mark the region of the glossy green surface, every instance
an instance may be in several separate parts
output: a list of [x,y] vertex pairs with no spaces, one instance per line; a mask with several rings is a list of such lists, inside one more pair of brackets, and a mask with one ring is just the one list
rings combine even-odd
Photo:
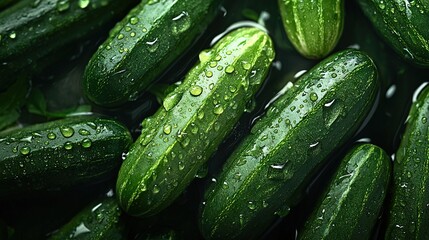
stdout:
[[124,223],[121,219],[122,212],[119,207],[112,191],[108,193],[105,197],[100,200],[93,202],[75,216],[66,224],[55,232],[49,239],[52,240],[66,240],[70,239],[91,240],[102,240],[106,239],[113,240],[127,239],[124,230]]
[[89,1],[81,0],[68,1],[60,0],[22,0],[4,11],[0,12],[0,61],[2,65],[0,69],[0,89],[5,88],[16,80],[16,74],[24,71],[29,74],[39,71],[44,67],[57,62],[61,52],[66,50],[62,48],[75,41],[86,37],[116,17],[126,9],[131,6],[134,1],[128,1],[124,2],[119,0],[93,0]]
[[321,201],[306,223],[303,229],[299,233],[298,239],[370,239],[372,231],[380,213],[386,195],[390,177],[390,158],[383,149],[371,144],[364,144],[351,149],[342,161]]
[[376,68],[368,56],[358,50],[345,50],[331,56],[317,65],[304,75],[269,107],[265,115],[257,121],[251,130],[251,134],[245,138],[228,159],[220,175],[207,191],[201,215],[201,230],[206,239],[219,239],[232,238],[241,239],[258,238],[277,217],[287,215],[290,207],[294,206],[300,199],[301,190],[312,178],[314,173],[327,161],[326,157],[347,141],[358,128],[373,105],[378,88]]
[[66,187],[88,183],[92,184],[113,176],[121,163],[121,156],[128,148],[132,141],[129,131],[121,124],[115,121],[93,117],[74,117],[66,119],[34,125],[0,135],[0,196],[7,196],[37,191],[59,190]]
[[157,213],[174,201],[192,181],[200,168],[217,149],[220,144],[231,131],[246,108],[246,104],[250,101],[261,86],[267,75],[274,57],[274,51],[270,37],[264,32],[256,28],[241,28],[234,31],[225,36],[210,49],[202,51],[199,56],[200,61],[187,74],[182,84],[178,87],[164,99],[163,106],[152,116],[144,120],[142,124],[142,133],[138,139],[132,146],[120,170],[117,183],[117,192],[120,204],[125,211],[132,215],[139,216],[149,216]]
[[362,9],[373,25],[384,39],[393,49],[405,59],[417,65],[425,67],[429,67],[429,29],[427,25],[429,21],[429,2],[425,0],[415,0],[411,1],[405,0],[358,0]]
[[344,22],[345,9],[344,8],[344,0],[314,0],[310,1],[306,0],[277,0],[282,18],[283,25],[289,39],[298,52],[305,57],[313,59],[320,59],[328,55],[334,48],[338,42],[342,34]]
[[429,168],[428,153],[429,135],[427,119],[429,118],[429,89],[425,88],[420,94],[416,102],[413,103],[406,122],[407,125],[395,158],[393,168],[393,187],[390,208],[388,212],[386,239],[426,239],[429,234],[429,213],[427,210],[429,199],[429,181],[428,176]]
[[171,64],[180,57],[203,32],[214,17],[219,4],[218,0],[195,1],[191,0],[168,0],[164,1],[144,0],[136,7],[119,23],[111,31],[110,36],[99,48],[90,61],[86,69],[83,84],[84,91],[89,100],[99,105],[106,106],[116,106],[126,102],[136,100],[160,75],[164,73]]

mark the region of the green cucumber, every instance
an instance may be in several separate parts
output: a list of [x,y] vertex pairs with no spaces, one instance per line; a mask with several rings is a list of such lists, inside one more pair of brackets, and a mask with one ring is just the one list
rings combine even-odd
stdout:
[[15,81],[15,75],[25,70],[27,74],[39,71],[44,67],[55,62],[45,62],[45,59],[58,60],[50,55],[58,55],[64,50],[63,48],[76,41],[86,37],[118,16],[136,1],[106,0],[76,1],[50,0],[37,1],[32,0],[22,0],[3,11],[0,14],[0,61],[2,65],[0,69],[0,89],[5,88]]
[[206,192],[201,215],[201,230],[206,239],[247,239],[259,237],[268,226],[279,216],[285,216],[300,198],[302,188],[306,187],[313,175],[326,161],[328,156],[348,140],[361,124],[373,105],[379,87],[375,65],[367,55],[357,50],[350,49],[335,54],[324,60],[304,75],[268,108],[266,114],[258,120],[251,130],[251,134],[245,138],[228,159],[216,181]]
[[298,239],[370,239],[375,224],[377,220],[386,195],[388,185],[390,176],[390,158],[383,149],[371,144],[362,144],[349,151],[342,161],[320,203],[304,225],[303,231],[299,233]]
[[426,26],[429,21],[429,3],[425,0],[415,0],[411,1],[395,0],[358,0],[363,11],[370,20],[379,33],[390,46],[400,55],[411,62],[424,67],[429,67],[429,28]]
[[84,239],[92,240],[101,239],[99,240],[107,239],[111,240],[118,239],[126,239],[125,227],[124,223],[121,219],[122,213],[116,200],[113,196],[113,190],[112,192],[107,193],[105,197],[90,204],[75,216],[66,224],[52,234],[49,239],[51,240]]
[[216,150],[225,137],[230,133],[240,117],[244,112],[247,104],[258,90],[266,77],[274,57],[274,50],[270,37],[264,32],[256,28],[242,28],[234,31],[225,36],[211,49],[202,51],[199,56],[200,60],[188,73],[182,83],[164,99],[163,106],[151,117],[144,120],[142,124],[143,129],[141,135],[131,148],[120,170],[116,188],[120,205],[128,213],[135,216],[149,216],[157,213],[166,207],[178,197],[194,178],[198,171],[208,159]]
[[342,34],[345,15],[344,0],[317,0],[313,1],[291,0],[277,0],[282,18],[283,25],[289,39],[297,51],[302,55],[308,58],[315,59],[319,59],[328,55],[336,46]]
[[413,103],[407,119],[407,125],[399,147],[397,151],[393,166],[393,183],[390,209],[387,222],[386,239],[404,239],[408,238],[415,239],[426,239],[429,234],[429,212],[427,211],[429,200],[429,181],[428,177],[429,167],[428,157],[429,151],[428,147],[429,141],[428,121],[429,117],[429,88],[425,88],[419,95],[417,101]]
[[99,105],[106,106],[116,106],[126,102],[135,100],[158,77],[167,70],[167,68],[187,50],[199,35],[203,32],[214,17],[220,0],[195,1],[191,0],[168,0],[162,1],[144,0],[133,9],[111,32],[109,37],[99,48],[90,61],[85,72],[83,86],[84,91],[89,100]]
[[86,116],[59,120],[35,125],[15,130],[0,136],[0,196],[19,195],[29,192],[56,190],[80,184],[97,182],[113,176],[121,163],[121,156],[128,148],[132,140],[129,132],[123,125],[111,120]]

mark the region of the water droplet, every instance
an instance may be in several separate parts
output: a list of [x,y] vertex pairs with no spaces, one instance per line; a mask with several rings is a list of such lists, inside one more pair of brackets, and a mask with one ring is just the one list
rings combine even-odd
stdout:
[[206,77],[211,78],[213,76],[213,72],[211,71],[206,71],[205,74]]
[[90,1],[91,0],[79,0],[78,3],[79,7],[83,9],[87,7],[89,5]]
[[87,148],[91,147],[92,143],[90,139],[86,138],[84,139],[83,139],[81,144],[83,148]]
[[73,136],[74,134],[74,132],[73,128],[64,126],[62,127],[60,127],[60,131],[65,138],[69,138]]
[[217,62],[215,61],[211,61],[213,62],[210,62],[209,66],[213,68],[217,66]]
[[313,102],[318,100],[318,95],[317,94],[313,92],[313,93],[310,94],[310,100],[313,101]]
[[332,78],[336,78],[337,76],[337,74],[336,73],[332,73],[331,76]]
[[288,162],[284,163],[282,163],[274,164],[270,165],[267,172],[267,178],[273,180],[285,180],[290,179],[293,175],[293,173],[289,172],[287,167],[286,169],[286,164],[288,164]]
[[62,0],[58,2],[56,8],[57,6],[57,10],[60,12],[62,12],[68,10],[70,6],[70,4],[68,0]]
[[235,70],[233,66],[228,66],[225,68],[225,72],[230,74],[234,72],[234,70]]
[[48,139],[53,140],[57,137],[56,136],[55,133],[51,132],[47,134]]
[[131,32],[130,35],[131,37],[135,37],[136,35],[136,33],[135,32]]
[[198,96],[202,94],[203,90],[203,88],[202,87],[198,85],[195,85],[190,88],[190,92],[192,96]]
[[201,119],[200,120],[204,118],[205,114],[204,111],[200,111],[197,116],[199,118],[197,119]]
[[95,130],[97,127],[97,125],[93,122],[88,122],[87,125],[93,129]]
[[123,152],[121,156],[122,160],[125,160],[128,155],[127,151],[126,153],[125,151],[124,154]]
[[124,35],[122,33],[118,35],[117,38],[119,40],[123,39],[124,37]]
[[214,111],[213,112],[218,115],[222,114],[224,112],[224,108],[219,104],[214,107]]
[[182,94],[177,92],[169,95],[165,98],[163,102],[163,106],[166,111],[168,111],[178,104],[178,103],[181,99],[182,98]]
[[229,85],[229,90],[232,94],[233,93],[238,89],[236,87],[231,85],[230,87]]
[[182,11],[180,14],[172,19],[173,21],[173,34],[177,34],[176,35],[184,32],[190,28],[191,24],[191,20],[189,16],[188,12]]
[[211,57],[211,52],[207,50],[203,50],[205,51],[201,51],[199,54],[199,59],[201,63],[209,61]]
[[152,190],[153,194],[156,194],[160,192],[160,187],[159,189],[158,185],[154,185],[153,189]]
[[90,134],[90,132],[88,130],[84,129],[81,129],[78,131],[80,135],[85,136],[91,135]]
[[264,199],[262,202],[262,206],[265,208],[269,206],[269,205]]
[[422,121],[423,124],[426,124],[427,122],[427,118],[425,117],[423,117],[421,121]]
[[178,164],[178,169],[180,170],[184,170],[185,166],[183,162],[181,161],[179,161]]
[[68,143],[67,141],[64,145],[64,148],[67,150],[71,150],[73,148],[72,143],[68,141]]
[[232,51],[227,51],[226,53],[227,55],[231,55],[232,53]]
[[13,32],[9,34],[9,38],[14,39],[16,38],[16,34],[17,33]]
[[243,61],[242,63],[243,69],[248,70],[250,70],[251,66],[251,64],[247,62]]
[[255,210],[256,208],[256,204],[254,202],[250,201],[248,203],[248,208],[251,210]]
[[323,110],[323,111],[325,126],[328,128],[338,119],[342,116],[343,112],[344,105],[343,104],[339,99],[335,100],[334,100],[324,105],[325,107]]
[[131,17],[129,22],[130,22],[131,25],[135,25],[139,22],[139,18],[137,17]]
[[31,149],[29,147],[25,146],[26,147],[22,147],[20,151],[21,154],[24,155],[28,155],[30,153]]
[[199,129],[197,125],[193,123],[192,122],[190,128],[191,126],[191,133],[196,134],[198,133]]
[[158,39],[157,37],[154,41],[150,41],[146,42],[146,44],[148,47],[148,51],[152,53],[156,51],[158,48],[159,46]]
[[171,133],[171,129],[172,129],[171,125],[165,125],[163,129],[164,133],[168,135],[169,134]]

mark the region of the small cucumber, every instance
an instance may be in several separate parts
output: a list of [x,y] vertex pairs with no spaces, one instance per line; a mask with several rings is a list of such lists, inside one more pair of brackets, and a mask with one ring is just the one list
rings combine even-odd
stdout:
[[429,28],[426,26],[429,21],[429,2],[426,0],[415,0],[411,1],[397,0],[358,0],[363,11],[370,20],[378,32],[391,47],[400,55],[404,58],[420,66],[429,67]]
[[356,147],[349,151],[342,161],[320,203],[305,224],[302,232],[299,233],[298,239],[370,239],[375,224],[379,215],[386,194],[390,176],[390,158],[383,149],[371,144],[364,144]]
[[257,238],[278,217],[287,215],[289,207],[293,207],[300,199],[301,191],[309,182],[315,173],[325,162],[330,154],[347,141],[362,123],[372,107],[379,87],[375,65],[367,55],[357,50],[350,49],[335,54],[324,60],[304,75],[268,108],[266,114],[258,120],[251,130],[251,134],[245,138],[228,159],[216,182],[207,190],[201,214],[201,230],[206,239],[224,239],[228,238],[241,239]]
[[338,42],[342,34],[343,29],[345,12],[344,5],[344,0],[314,0],[310,1],[296,0],[277,0],[282,18],[283,25],[289,39],[299,53],[305,57],[312,59],[319,59],[328,55],[334,48]]
[[385,239],[426,239],[429,235],[429,213],[428,209],[429,197],[429,160],[428,162],[429,151],[428,147],[429,143],[428,118],[429,120],[429,88],[425,88],[419,95],[417,101],[413,103],[407,119],[407,125],[399,147],[397,151],[393,166],[393,182],[391,202]]
[[0,196],[6,196],[36,191],[58,190],[70,186],[86,183],[94,183],[113,176],[121,163],[121,154],[127,150],[132,141],[129,131],[121,124],[116,121],[87,116],[59,120],[35,125],[9,132],[5,135],[0,135]]
[[48,240],[62,240],[75,239],[86,240],[84,239],[93,240],[97,239],[102,240],[107,239],[112,240],[116,240],[126,239],[126,235],[124,230],[125,226],[123,221],[121,219],[122,213],[116,200],[113,196],[113,190],[100,200],[93,202],[75,216],[66,224],[54,233]]
[[118,16],[133,4],[135,0],[124,1],[118,0],[64,1],[66,0],[22,0],[3,11],[0,14],[0,61],[2,65],[0,69],[0,90],[5,88],[15,81],[15,75],[25,70],[27,74],[39,71],[44,67],[55,62],[45,62],[59,60],[51,55],[60,55],[67,45],[89,36],[90,34]]
[[120,170],[116,188],[120,204],[127,213],[136,216],[149,216],[157,213],[166,207],[178,197],[194,178],[200,168],[216,150],[225,137],[229,134],[246,108],[246,103],[250,101],[261,86],[267,75],[274,56],[273,46],[270,38],[264,31],[254,28],[242,28],[234,31],[225,36],[211,49],[202,51],[199,56],[200,62],[189,71],[184,80],[177,88],[164,99],[163,106],[151,117],[144,120],[142,124],[143,129],[139,138],[132,146]]
[[187,50],[199,35],[203,32],[214,17],[220,0],[206,0],[202,1],[186,0],[167,0],[163,1],[143,0],[111,31],[110,36],[99,48],[93,56],[86,69],[84,77],[83,87],[87,97],[96,104],[106,106],[116,106],[126,102],[135,100],[158,77],[177,59]]

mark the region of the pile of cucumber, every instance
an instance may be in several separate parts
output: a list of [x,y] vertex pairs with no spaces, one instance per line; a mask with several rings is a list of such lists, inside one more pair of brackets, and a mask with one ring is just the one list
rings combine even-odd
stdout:
[[0,239],[328,239],[426,239],[429,234],[429,90],[426,79],[429,71],[429,2],[421,0],[323,0],[233,1],[211,0],[0,0]]

